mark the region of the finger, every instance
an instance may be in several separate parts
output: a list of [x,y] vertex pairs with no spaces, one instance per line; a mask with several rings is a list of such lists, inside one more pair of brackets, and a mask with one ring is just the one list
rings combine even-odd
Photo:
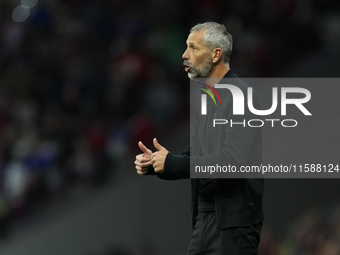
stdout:
[[145,169],[148,169],[151,164],[150,160],[149,162],[141,163],[140,166],[141,167]]
[[136,160],[134,163],[135,165],[141,168],[143,168],[147,169],[151,164],[151,162],[150,161],[142,163],[141,162]]
[[147,155],[151,155],[152,153],[151,149],[150,151],[141,141],[138,143],[139,148]]
[[155,168],[154,166],[154,171],[157,173],[164,173],[164,171],[162,167],[163,166],[156,166]]
[[148,172],[149,167],[144,167],[136,165],[135,167],[137,171]]
[[137,160],[141,163],[150,163],[151,159],[150,161],[150,158],[143,158],[139,160]]
[[154,167],[154,171],[157,173],[161,173],[160,167],[159,166],[155,166],[157,167]]
[[136,160],[139,161],[144,160],[142,159],[146,159],[144,158],[143,157],[144,154],[140,154],[136,156]]
[[147,168],[136,165],[136,169],[139,171],[146,171],[149,169]]
[[156,138],[154,138],[153,141],[154,147],[159,151],[164,148],[164,147],[159,144]]
[[146,175],[147,173],[147,171],[139,170],[137,170],[137,174],[142,175]]
[[143,163],[145,163],[150,162],[150,158],[146,158],[142,156],[144,155],[142,154],[136,156],[135,165],[136,163],[136,162]]

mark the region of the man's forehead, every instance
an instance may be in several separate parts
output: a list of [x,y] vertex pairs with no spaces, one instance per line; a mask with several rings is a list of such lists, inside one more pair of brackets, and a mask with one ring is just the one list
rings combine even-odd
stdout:
[[188,37],[186,43],[187,41],[187,44],[193,43],[196,44],[204,44],[203,41],[203,36],[204,30],[200,30],[198,31],[197,31],[190,33]]

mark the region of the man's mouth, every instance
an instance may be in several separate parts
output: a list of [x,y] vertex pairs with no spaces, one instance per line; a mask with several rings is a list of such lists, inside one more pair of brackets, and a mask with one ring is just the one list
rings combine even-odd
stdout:
[[185,68],[185,72],[188,72],[191,68],[191,66],[184,64]]

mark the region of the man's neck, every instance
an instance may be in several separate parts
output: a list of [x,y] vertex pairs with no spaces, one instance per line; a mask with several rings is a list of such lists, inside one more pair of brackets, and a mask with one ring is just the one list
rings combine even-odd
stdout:
[[[207,83],[212,86],[213,86],[219,82],[226,74],[230,69],[229,64],[220,63],[219,65],[216,65],[209,77],[208,79],[207,77]],[[209,84],[210,83],[212,84]]]
[[225,63],[221,64],[223,63],[220,64],[216,66],[215,67],[213,71],[210,76],[210,78],[218,78],[222,79],[225,75],[230,69],[229,64],[223,64]]

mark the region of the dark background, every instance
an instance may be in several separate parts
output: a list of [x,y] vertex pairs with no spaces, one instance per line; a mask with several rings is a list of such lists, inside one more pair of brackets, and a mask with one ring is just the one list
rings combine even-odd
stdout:
[[[160,144],[176,153],[186,149],[189,142],[189,80],[183,69],[181,56],[186,47],[185,42],[191,27],[197,23],[211,20],[225,24],[235,39],[230,66],[241,77],[337,77],[340,69],[340,2],[328,0],[258,0],[206,1],[152,0],[148,1],[94,0],[63,0],[39,1],[36,6],[12,13],[21,1],[2,1],[0,3],[0,210],[1,254],[29,254],[116,255],[185,254],[191,235],[189,181],[167,182],[151,177],[137,177],[133,163],[135,155],[138,151],[137,143],[140,139],[152,149],[152,137],[157,137]],[[259,255],[340,254],[339,180],[273,180],[266,180],[265,195],[265,212],[266,219]],[[21,22],[14,22],[28,11],[28,18]],[[28,5],[35,1],[25,0]]]

